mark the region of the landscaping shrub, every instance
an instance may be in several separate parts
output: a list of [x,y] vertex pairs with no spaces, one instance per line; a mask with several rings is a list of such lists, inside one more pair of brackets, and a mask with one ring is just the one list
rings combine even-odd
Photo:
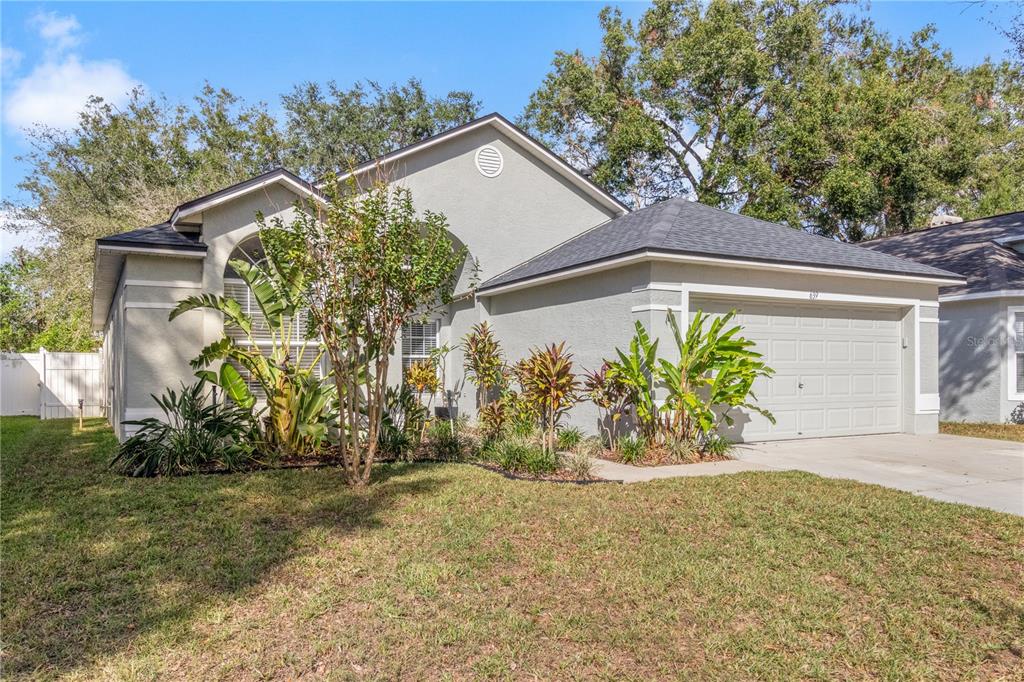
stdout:
[[486,404],[479,408],[478,413],[478,420],[483,436],[487,439],[493,440],[501,437],[505,430],[508,422],[509,411],[506,406],[508,401],[504,397]]
[[568,451],[573,450],[583,441],[583,433],[578,427],[566,427],[558,431],[557,438],[557,449],[561,451]]
[[502,468],[509,471],[520,471],[524,469],[530,449],[536,447],[527,440],[519,437],[514,437],[496,441],[489,446],[486,451],[487,458]]
[[[761,355],[753,350],[754,342],[740,335],[741,326],[728,326],[736,311],[717,317],[698,311],[683,334],[673,313],[666,316],[678,351],[679,360],[671,361],[657,357],[658,340],[652,341],[643,325],[637,320],[628,352],[616,348],[618,360],[608,362],[604,378],[594,374],[587,382],[592,391],[602,388],[601,382],[613,378],[623,386],[634,415],[640,436],[651,446],[663,446],[675,455],[689,456],[691,446],[698,452],[720,453],[728,448],[717,440],[717,430],[722,424],[733,425],[731,410],[742,408],[761,414],[774,423],[771,413],[757,406],[752,387],[757,378],[770,376],[775,372],[761,361]],[[655,399],[654,389],[656,384],[666,389],[666,396],[659,404]],[[603,404],[609,402],[598,393]]]
[[487,450],[487,457],[501,468],[514,473],[528,473],[534,475],[544,475],[554,473],[558,468],[559,461],[555,454],[546,450],[534,439],[519,437],[510,437],[492,443]]
[[459,427],[447,420],[434,419],[430,423],[427,430],[427,440],[430,456],[437,459],[447,461],[458,461],[463,459],[463,451],[465,443]]
[[604,443],[603,443],[601,438],[596,436],[592,436],[584,439],[577,447],[577,452],[588,457],[598,457],[602,455],[605,449]]
[[647,448],[647,444],[644,438],[634,435],[631,435],[620,438],[617,444],[617,448],[621,461],[628,464],[636,464],[642,461],[646,453]]
[[520,394],[511,392],[502,398],[506,405],[507,416],[506,421],[508,430],[512,435],[527,438],[535,432],[539,416],[534,406]]
[[153,397],[165,415],[164,421],[154,418],[122,423],[140,427],[136,433],[122,444],[109,466],[133,477],[144,477],[179,474],[211,469],[238,469],[252,462],[256,444],[253,439],[258,435],[251,410],[228,403],[212,403],[204,380],[189,386],[183,385],[180,393],[170,389],[160,398]]
[[528,449],[524,465],[526,472],[533,475],[545,475],[553,473],[558,469],[559,461],[558,456],[554,451],[540,447],[534,445]]
[[724,457],[728,455],[733,448],[734,444],[726,438],[717,434],[714,434],[704,442],[704,452],[708,455],[719,457]]
[[584,451],[578,451],[567,454],[561,455],[560,467],[568,472],[571,477],[577,479],[591,479],[593,472],[593,461]]
[[[190,296],[180,301],[170,314],[170,321],[191,310],[208,309],[220,313],[224,318],[225,336],[206,346],[190,363],[199,377],[217,386],[240,407],[250,409],[258,401],[239,369],[244,370],[260,387],[265,398],[266,409],[262,419],[264,452],[271,456],[303,456],[317,453],[323,445],[337,407],[336,393],[328,380],[315,375],[324,350],[303,330],[308,314],[304,295],[305,277],[302,268],[277,249],[273,233],[261,229],[260,238],[265,247],[265,260],[257,264],[237,259],[229,260],[230,267],[245,282],[250,296],[260,309],[260,317],[247,314],[241,304],[231,297],[208,294]],[[257,337],[260,332],[270,332],[271,346],[263,346]],[[215,362],[222,362],[218,371],[205,369]],[[246,343],[240,343],[236,335],[245,336]],[[300,345],[292,343],[297,337],[303,339]]]
[[464,369],[467,378],[477,386],[477,405],[480,409],[489,403],[493,392],[503,390],[507,381],[508,370],[505,363],[500,343],[494,335],[488,322],[484,321],[473,326],[470,332],[464,338],[461,345],[464,355]]
[[383,418],[378,436],[380,453],[385,457],[410,459],[419,445],[428,411],[422,405],[410,386],[406,383],[399,387],[388,387],[385,393]]
[[610,364],[606,361],[598,371],[584,371],[584,387],[585,395],[597,406],[599,413],[599,423],[609,444],[615,443],[618,438],[618,428],[622,418],[628,409],[629,401],[629,394],[626,387],[616,374],[610,372]]
[[521,385],[524,398],[538,416],[543,433],[543,448],[551,454],[555,449],[555,435],[562,417],[577,401],[578,382],[573,371],[572,355],[566,351],[564,341],[558,344],[551,344],[543,348],[534,349],[530,357],[517,364],[516,373]]
[[1020,402],[1010,413],[1009,422],[1015,424],[1024,425],[1024,402]]
[[691,462],[700,459],[700,448],[695,442],[684,436],[676,436],[670,435],[665,438],[665,447],[674,462]]

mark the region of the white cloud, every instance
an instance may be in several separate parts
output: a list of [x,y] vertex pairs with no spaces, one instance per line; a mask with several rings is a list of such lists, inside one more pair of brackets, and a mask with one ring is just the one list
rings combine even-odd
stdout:
[[0,73],[6,78],[13,74],[17,69],[23,58],[23,54],[19,51],[13,48],[3,45],[0,49]]
[[[43,60],[34,66],[28,74],[12,81],[4,96],[4,120],[7,125],[21,129],[40,124],[62,129],[73,128],[78,121],[78,115],[90,96],[98,96],[111,103],[122,104],[127,100],[129,91],[142,85],[130,76],[117,60],[86,60],[71,50],[81,42],[79,21],[73,16],[41,11],[29,19],[29,25],[35,28],[45,47]],[[20,53],[10,58],[20,61]],[[5,51],[4,62],[6,67],[8,58]]]
[[78,122],[78,115],[91,95],[99,96],[118,105],[126,101],[128,91],[140,85],[115,61],[81,61],[77,55],[69,55],[59,62],[45,62],[36,66],[26,77],[19,79],[5,98],[4,115],[7,124],[19,128],[26,128],[38,123],[64,129],[72,128]]
[[50,49],[60,52],[67,50],[79,44],[81,40],[79,33],[81,26],[75,17],[71,15],[63,16],[59,15],[55,12],[45,12],[39,11],[29,19],[29,25],[37,29],[40,36]]

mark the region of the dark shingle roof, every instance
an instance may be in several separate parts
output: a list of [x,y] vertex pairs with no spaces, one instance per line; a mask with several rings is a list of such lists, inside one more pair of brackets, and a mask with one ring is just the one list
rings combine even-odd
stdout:
[[180,232],[171,227],[170,223],[165,222],[146,227],[97,239],[98,245],[123,246],[130,246],[136,248],[172,249],[196,251],[204,251],[208,248],[198,240],[198,234]]
[[959,274],[967,280],[967,284],[943,289],[943,295],[982,292],[1024,288],[1024,255],[1000,244],[995,240],[1024,236],[1024,211],[925,229],[914,232],[874,240],[863,243],[867,248],[942,268]]
[[694,255],[775,263],[783,263],[955,279],[956,275],[936,268],[818,236],[777,224],[735,214],[681,198],[674,198],[608,221],[483,283],[481,290],[521,281],[584,265],[647,251]]
[[176,207],[172,216],[172,222],[178,213],[184,213],[196,206],[258,185],[276,176],[285,177],[309,191],[313,195],[323,198],[322,193],[312,184],[304,180],[294,173],[282,167],[278,167],[260,174],[256,176],[186,202]]

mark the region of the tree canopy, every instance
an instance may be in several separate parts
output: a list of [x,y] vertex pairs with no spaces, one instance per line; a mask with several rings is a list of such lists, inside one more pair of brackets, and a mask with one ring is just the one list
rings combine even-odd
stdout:
[[[29,168],[19,186],[25,200],[4,202],[2,229],[12,231],[35,230],[41,243],[30,259],[5,270],[5,281],[17,279],[19,295],[5,298],[4,305],[43,330],[52,329],[53,350],[82,350],[95,346],[89,327],[94,250],[96,238],[164,221],[176,205],[285,164],[310,176],[347,168],[476,117],[479,105],[468,92],[449,93],[445,98],[430,98],[416,79],[400,85],[357,84],[346,92],[332,83],[325,89],[307,82],[283,97],[285,120],[278,121],[263,103],[248,104],[227,90],[206,85],[190,104],[178,104],[136,90],[122,109],[95,97],[85,106],[76,128],[68,132],[42,126],[26,131],[30,150],[20,158]],[[5,335],[5,350],[32,350],[23,343],[36,343],[36,333]]]
[[1021,125],[1021,72],[1008,63],[962,68],[934,41],[934,28],[926,26],[907,41],[894,41],[832,0],[657,1],[635,25],[610,7],[599,14],[604,35],[600,53],[557,52],[550,72],[525,109],[520,122],[565,155],[574,164],[635,208],[672,196],[690,195],[701,202],[852,241],[920,227],[935,210],[956,210],[968,216],[1024,208]]

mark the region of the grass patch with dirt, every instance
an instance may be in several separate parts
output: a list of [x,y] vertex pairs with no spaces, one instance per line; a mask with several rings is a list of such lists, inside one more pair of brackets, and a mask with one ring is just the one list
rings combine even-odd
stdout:
[[1020,442],[1024,442],[1024,425],[1019,424],[1001,423],[940,422],[940,432],[946,434]]
[[631,485],[574,486],[514,481],[471,465],[399,464],[380,466],[369,490],[349,490],[338,469],[288,470],[161,479],[127,479],[104,470],[116,444],[108,428],[94,419],[81,432],[74,421],[0,420],[3,481],[1,607],[4,678],[164,679],[581,677],[586,678],[992,678],[1019,675],[1024,659],[1024,519],[991,511],[941,503],[891,490],[793,472],[678,479]]

